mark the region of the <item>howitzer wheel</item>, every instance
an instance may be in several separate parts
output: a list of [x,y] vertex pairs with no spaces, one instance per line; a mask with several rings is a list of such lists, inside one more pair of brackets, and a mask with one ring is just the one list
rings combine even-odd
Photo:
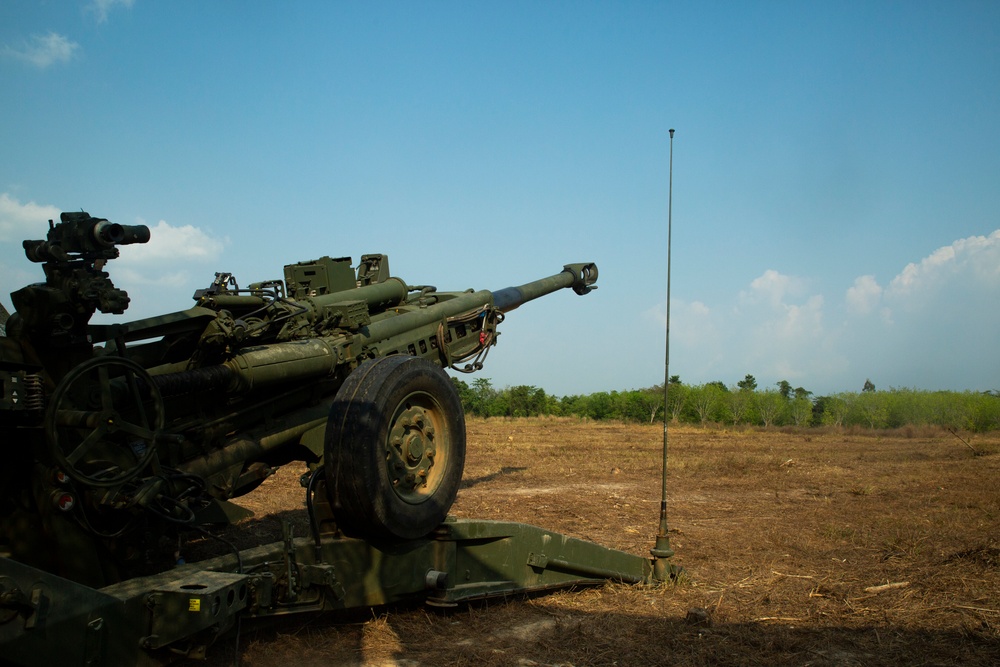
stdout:
[[413,539],[427,535],[445,519],[456,497],[463,473],[465,453],[465,423],[460,401],[453,384],[443,370],[431,362],[415,357],[397,355],[364,362],[350,375],[340,389],[331,408],[326,431],[325,455],[328,489],[338,525],[347,533],[364,537]]
[[163,428],[165,419],[164,404],[158,389],[144,369],[133,361],[120,357],[96,357],[83,362],[64,376],[53,393],[45,421],[46,433],[52,457],[67,475],[83,484],[96,487],[112,487],[133,479],[150,463],[155,454],[155,433]]

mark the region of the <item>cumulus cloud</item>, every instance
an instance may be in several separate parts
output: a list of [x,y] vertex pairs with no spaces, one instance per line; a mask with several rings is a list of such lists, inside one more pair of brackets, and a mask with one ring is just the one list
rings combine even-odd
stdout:
[[[149,225],[151,237],[149,243],[128,245],[120,247],[120,257],[108,268],[116,285],[126,290],[132,299],[128,314],[133,318],[148,317],[187,306],[195,288],[208,286],[213,273],[204,271],[204,265],[214,263],[221,257],[228,242],[192,225],[174,226],[161,219],[156,225]],[[143,220],[137,219],[135,224],[146,224]]]
[[[212,262],[220,257],[228,241],[214,236],[192,225],[174,226],[163,220],[150,227],[151,241],[145,244],[136,244],[120,247],[121,256],[116,265],[149,267],[162,264],[175,265],[191,262],[204,263]],[[48,230],[46,221],[59,219],[61,209],[55,206],[38,204],[33,201],[22,203],[8,193],[0,193],[0,241],[20,241],[27,238],[43,238]],[[136,224],[147,224],[143,220],[137,219]]]
[[134,5],[134,0],[95,0],[88,6],[88,10],[94,13],[97,17],[98,23],[104,23],[107,19],[110,12],[117,7],[130,8]]
[[[174,226],[161,219],[155,226],[150,226],[151,241],[145,244],[135,244],[121,248],[120,265],[131,267],[157,265],[173,265],[190,262],[206,263],[214,261],[220,256],[226,244],[226,240],[217,238],[198,228],[191,225]],[[146,224],[143,220],[138,220],[136,224]]]
[[[756,374],[762,382],[773,382],[782,379],[799,382],[830,371],[830,365],[843,362],[841,358],[829,353],[831,336],[825,329],[825,298],[820,294],[810,294],[805,279],[768,269],[736,294],[733,306],[712,307],[700,301],[676,300],[673,306],[671,336],[676,346],[677,357],[683,361],[677,369],[695,383],[714,379],[733,383],[747,373]],[[663,307],[656,309],[656,317],[663,322]]]
[[990,234],[959,239],[930,253],[918,261],[907,264],[882,291],[880,300],[869,301],[882,317],[877,321],[848,321],[845,345],[852,349],[856,367],[867,375],[881,375],[881,385],[980,390],[994,388],[1000,369],[1000,358],[995,351],[995,336],[1000,327],[1000,311],[994,305],[1000,301],[1000,229]]
[[878,283],[873,275],[864,275],[855,280],[853,286],[848,289],[845,298],[848,311],[853,314],[867,314],[877,307],[880,301],[883,291],[882,287]]
[[1000,290],[1000,229],[986,236],[974,236],[959,240],[935,250],[919,261],[909,263],[883,288],[873,275],[859,276],[845,293],[844,302],[848,313],[852,315],[866,315],[877,310],[885,324],[894,324],[894,311],[932,311],[952,299],[973,294]]
[[6,193],[0,193],[0,241],[20,241],[26,238],[43,238],[47,230],[46,222],[51,219],[58,219],[61,210],[54,206],[37,204],[33,201],[23,204]]
[[[220,260],[229,241],[192,225],[174,226],[163,220],[151,226],[151,239],[149,243],[120,246],[120,256],[106,267],[116,287],[127,291],[132,301],[127,314],[128,319],[148,317],[188,307],[195,288],[208,286],[214,272],[204,267]],[[48,229],[46,220],[58,220],[61,209],[54,206],[38,204],[34,202],[22,203],[7,193],[0,193],[0,283],[11,289],[43,279],[40,268],[27,262],[20,244],[24,238],[43,239]],[[113,322],[118,317],[98,313],[93,322]],[[146,224],[140,218],[135,224]]]
[[785,275],[773,269],[768,269],[760,276],[754,279],[750,284],[750,289],[740,293],[741,301],[748,304],[756,304],[765,303],[774,308],[780,307],[787,299],[801,296],[805,291],[805,281],[797,277]]
[[[959,239],[907,265],[884,286],[871,274],[856,277],[839,299],[828,299],[808,287],[811,281],[770,268],[717,304],[675,299],[671,325],[673,368],[686,381],[696,383],[717,380],[732,384],[751,372],[762,386],[784,379],[820,393],[859,389],[865,377],[871,377],[880,386],[911,386],[928,389],[994,389],[1000,368],[1000,358],[994,351],[996,333],[1000,327],[1000,270],[1000,229],[987,235]],[[663,324],[662,305],[650,314]]]
[[27,41],[18,46],[5,46],[1,53],[7,57],[26,62],[40,69],[45,69],[55,64],[68,62],[72,59],[79,48],[78,44],[61,35],[50,31],[47,35],[34,35]]
[[815,336],[823,333],[823,313],[824,299],[822,295],[811,295],[801,304],[781,303],[782,312],[780,317],[773,319],[764,329],[778,339],[797,340],[803,338],[811,339]]
[[[708,339],[717,340],[718,336],[717,323],[717,317],[707,305],[700,301],[686,302],[678,299],[672,305],[673,327],[671,333],[674,339],[689,344],[694,344]],[[666,325],[665,308],[660,308],[656,314],[662,324]]]
[[737,359],[752,373],[761,373],[763,377],[796,380],[815,370],[811,366],[817,346],[824,338],[824,297],[818,294],[808,294],[805,280],[770,269],[751,282],[749,291],[740,292],[740,305],[734,323],[738,324],[732,346]]
[[938,249],[917,263],[910,263],[891,281],[887,290],[887,297],[899,299],[915,294],[938,290],[944,284],[954,280],[958,276],[986,287],[1000,287],[1000,229],[987,236],[975,236],[958,240],[950,245]]

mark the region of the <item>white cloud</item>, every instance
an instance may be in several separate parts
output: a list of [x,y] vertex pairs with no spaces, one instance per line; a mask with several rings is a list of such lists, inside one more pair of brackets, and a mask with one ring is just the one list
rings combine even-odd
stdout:
[[[859,276],[846,292],[844,301],[849,315],[862,315],[877,312],[882,323],[890,328],[896,324],[900,313],[938,313],[957,304],[974,304],[977,298],[988,298],[1000,291],[1000,229],[986,236],[974,236],[959,240],[935,250],[919,261],[908,263],[883,289],[873,275]],[[931,326],[935,322],[929,321],[921,326]]]
[[51,219],[55,220],[59,217],[60,209],[54,206],[37,204],[33,201],[23,204],[6,193],[0,193],[0,241],[20,241],[27,238],[38,239],[44,238],[47,228],[46,222]]
[[[672,313],[673,325],[671,335],[675,340],[682,341],[687,344],[695,344],[702,341],[719,339],[715,315],[708,306],[699,301],[688,302],[676,301],[672,305]],[[665,309],[660,309],[658,314],[660,322],[665,324]]]
[[824,329],[824,299],[822,295],[805,295],[805,282],[800,278],[785,275],[773,270],[769,270],[751,283],[751,293],[757,296],[756,302],[745,292],[741,292],[741,301],[757,305],[753,308],[743,308],[733,344],[747,372],[758,373],[768,382],[770,378],[798,380],[815,371],[813,364],[816,351],[826,336]]
[[[220,257],[227,242],[225,239],[219,239],[192,225],[174,226],[162,220],[150,228],[151,239],[148,243],[125,246],[121,248],[120,265],[130,267],[146,267],[165,264],[176,265],[180,263],[192,262],[205,263],[214,261]],[[141,219],[136,224],[146,224]]]
[[806,297],[804,303],[798,304],[794,301],[806,295],[805,281],[799,277],[782,274],[776,270],[768,269],[760,276],[751,281],[750,289],[739,292],[739,300],[747,314],[755,313],[759,316],[764,314],[765,327],[775,332],[782,331],[794,334],[803,327],[812,328],[807,323],[816,319],[807,313],[822,312],[823,297],[818,295]]
[[751,305],[765,303],[774,308],[780,307],[787,298],[799,296],[805,293],[805,282],[799,278],[782,274],[775,270],[769,268],[760,276],[752,281],[749,290],[740,293],[741,301]]
[[894,320],[892,314],[892,310],[887,307],[882,307],[879,312],[881,318],[884,324],[889,325],[894,324]]
[[[191,296],[197,287],[207,287],[214,273],[204,271],[202,266],[216,262],[222,255],[229,239],[220,239],[192,225],[174,226],[161,219],[156,225],[150,226],[150,241],[144,244],[133,244],[120,247],[120,256],[108,269],[116,285],[129,293],[131,300],[128,314],[132,319],[152,316],[189,307]],[[143,220],[137,219],[135,224],[146,224]]]
[[[229,239],[219,239],[191,225],[173,226],[162,220],[150,228],[151,240],[145,244],[134,244],[120,247],[121,256],[115,265],[148,267],[152,265],[167,263],[174,265],[189,262],[207,263],[219,259]],[[7,193],[0,193],[0,241],[20,241],[24,239],[43,239],[48,230],[46,221],[59,219],[61,209],[51,205],[41,205],[31,201],[23,204]],[[135,224],[147,224],[139,218]]]
[[117,7],[130,8],[134,5],[134,0],[95,0],[86,8],[96,14],[98,23],[104,23],[107,19],[110,12]]
[[[686,380],[698,383],[711,380],[735,382],[748,373],[756,375],[761,382],[770,383],[782,379],[803,383],[817,375],[829,373],[831,364],[842,362],[840,357],[822,352],[831,348],[831,336],[824,328],[825,298],[819,294],[808,294],[805,279],[769,269],[736,294],[737,307],[713,308],[700,301],[675,301],[671,335],[678,359],[677,370]],[[662,323],[663,309],[656,311]]]
[[[747,373],[755,374],[761,387],[784,379],[820,393],[860,389],[866,376],[881,386],[911,386],[923,389],[994,389],[1000,368],[1000,357],[995,350],[996,331],[1000,331],[1000,286],[1000,229],[990,234],[957,240],[906,266],[884,287],[871,275],[860,276],[833,302],[820,293],[810,293],[808,280],[769,269],[720,303],[676,300],[671,327],[673,372],[692,384],[715,380],[733,384]],[[654,312],[662,324],[663,306]]]
[[5,56],[14,58],[31,64],[41,69],[46,68],[57,63],[64,63],[70,61],[79,48],[78,44],[61,35],[50,31],[47,35],[33,35],[29,40],[18,47],[6,46],[1,53]]
[[[108,265],[107,269],[116,285],[128,291],[135,301],[129,315],[146,316],[157,314],[163,310],[162,304],[184,304],[190,297],[196,284],[206,287],[212,275],[198,268],[195,278],[195,268],[218,261],[228,242],[191,225],[173,226],[162,220],[151,228],[151,239],[149,243],[120,246],[120,258]],[[44,239],[48,228],[45,222],[50,219],[58,220],[60,211],[57,207],[29,202],[23,204],[7,193],[0,194],[0,281],[13,287],[41,279],[40,270],[31,268],[25,259],[19,241],[26,239]],[[145,224],[141,219],[136,224]]]
[[874,276],[866,275],[856,279],[852,287],[848,288],[845,299],[849,313],[857,314],[868,314],[877,306],[884,290],[878,284]]
[[917,263],[909,263],[890,283],[886,294],[887,298],[903,299],[911,295],[936,291],[959,277],[963,280],[973,281],[983,287],[1000,287],[1000,229],[987,236],[975,236],[958,240],[950,245],[938,249]]
[[823,315],[824,299],[822,295],[812,295],[802,304],[783,304],[785,312],[784,317],[776,323],[780,326],[774,331],[782,338],[794,340],[804,337],[814,337],[823,334]]

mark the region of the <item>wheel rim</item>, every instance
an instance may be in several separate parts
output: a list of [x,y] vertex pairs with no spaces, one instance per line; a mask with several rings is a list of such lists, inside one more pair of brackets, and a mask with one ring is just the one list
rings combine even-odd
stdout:
[[412,504],[419,504],[432,496],[442,482],[450,453],[451,437],[441,404],[428,393],[418,392],[409,395],[399,404],[391,421],[386,447],[387,472],[390,484],[395,494],[403,501]]
[[459,397],[452,381],[437,364],[417,357],[396,355],[365,361],[349,375],[332,403],[325,436],[324,450],[328,481],[327,490],[337,524],[346,535],[368,539],[414,539],[428,535],[445,520],[459,490],[465,456],[465,425]]

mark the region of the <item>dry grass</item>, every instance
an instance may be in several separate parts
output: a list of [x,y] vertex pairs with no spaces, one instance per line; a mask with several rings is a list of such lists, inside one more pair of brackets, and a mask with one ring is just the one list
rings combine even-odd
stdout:
[[[297,665],[1000,665],[1000,486],[1000,434],[964,436],[979,455],[949,433],[936,431],[880,432],[708,430],[680,427],[670,429],[669,515],[676,563],[686,568],[689,579],[677,587],[653,588],[616,585],[459,609],[446,616],[419,608],[368,611],[353,619],[300,618],[274,629],[243,633],[239,660],[246,666]],[[662,427],[585,422],[569,419],[469,420],[469,451],[464,484],[454,515],[532,523],[637,554],[645,554],[652,545],[659,508]],[[295,470],[283,471],[246,499],[253,508],[300,518],[303,494]],[[214,664],[232,664],[232,642],[222,642],[208,655]],[[257,539],[266,537],[277,521],[252,521]]]

